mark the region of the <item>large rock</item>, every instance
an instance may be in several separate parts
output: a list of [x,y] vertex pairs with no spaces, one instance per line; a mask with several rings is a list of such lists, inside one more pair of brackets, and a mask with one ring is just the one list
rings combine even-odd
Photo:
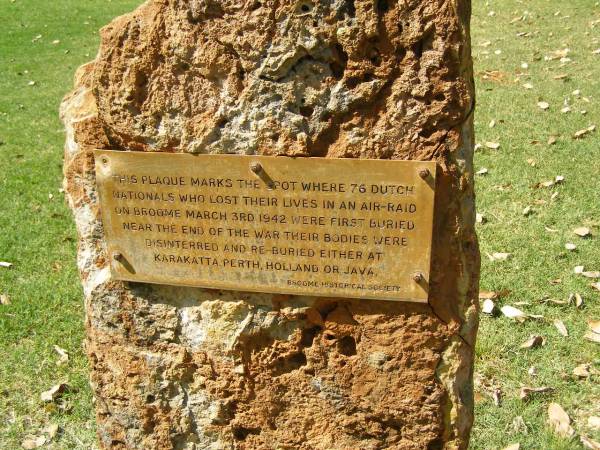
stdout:
[[[65,98],[61,111],[66,126],[65,189],[80,232],[78,260],[85,296],[87,339],[101,448],[109,449],[466,449],[473,417],[472,380],[473,351],[477,322],[478,247],[474,231],[472,136],[473,81],[469,39],[470,0],[188,0],[152,0],[103,29],[99,56],[77,72],[75,91]],[[301,297],[138,284],[111,281],[94,178],[93,147],[145,151],[294,155],[331,157],[436,160],[439,164],[429,305],[376,301]]]

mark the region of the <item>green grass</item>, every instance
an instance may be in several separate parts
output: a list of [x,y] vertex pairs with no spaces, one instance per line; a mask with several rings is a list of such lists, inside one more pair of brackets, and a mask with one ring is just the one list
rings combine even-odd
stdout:
[[[567,409],[577,431],[600,441],[600,433],[585,429],[587,415],[600,415],[600,377],[578,382],[571,377],[572,368],[581,363],[592,363],[600,370],[599,345],[583,340],[587,318],[600,319],[600,295],[589,287],[589,280],[573,274],[573,267],[582,263],[589,270],[600,270],[600,130],[579,141],[571,138],[574,132],[591,124],[600,125],[600,56],[592,53],[600,44],[600,8],[591,0],[574,0],[570,2],[501,0],[475,3],[472,29],[478,101],[476,116],[477,142],[500,142],[500,150],[480,149],[475,158],[476,168],[488,167],[489,174],[477,178],[478,208],[488,222],[478,226],[483,260],[481,289],[512,291],[499,304],[529,303],[519,307],[527,312],[544,316],[546,320],[516,324],[505,317],[483,317],[477,347],[476,371],[480,379],[502,390],[502,403],[497,407],[482,387],[478,391],[472,449],[499,449],[519,441],[524,449],[582,449],[578,439],[556,439],[546,424],[546,407],[553,400]],[[26,434],[34,434],[52,422],[62,426],[58,438],[45,448],[62,449],[92,448],[95,440],[91,395],[87,382],[87,365],[82,348],[83,328],[82,296],[75,265],[75,229],[60,192],[63,130],[56,114],[61,97],[70,90],[75,68],[94,57],[98,43],[97,30],[114,16],[132,9],[138,1],[56,0],[49,2],[19,0],[0,3],[3,26],[0,43],[0,260],[13,262],[13,269],[0,269],[0,292],[9,296],[12,304],[0,306],[0,449],[18,449]],[[40,400],[40,392],[63,380],[73,388],[65,397],[64,409],[45,407]],[[571,292],[580,292],[586,301],[583,309],[541,303],[544,296],[565,300]],[[553,387],[555,391],[523,402],[518,397],[520,385]],[[548,339],[542,348],[522,351],[518,346],[534,333]],[[544,61],[544,56],[568,46],[572,62]],[[53,345],[67,349],[71,357],[69,365],[57,366]],[[595,235],[591,240],[575,237],[571,230],[583,224],[591,228]],[[566,182],[553,188],[534,188],[535,183],[552,179],[561,174]],[[562,319],[571,333],[567,339],[559,336],[551,322],[556,318]],[[512,422],[520,415],[528,426],[528,434],[514,432]],[[510,260],[492,262],[484,255],[495,252],[511,252]],[[566,115],[559,112],[564,100],[569,98],[572,111]],[[539,100],[550,102],[550,109],[544,112],[536,105]],[[564,243],[575,242],[579,250],[567,253]],[[499,71],[500,79],[484,77],[486,71]],[[521,211],[530,204],[534,212],[526,218]],[[547,145],[549,135],[558,135],[557,144]],[[527,371],[533,365],[539,374],[532,378]],[[567,74],[567,80],[553,80],[553,76]],[[576,98],[571,93],[578,88],[582,94]],[[525,15],[525,19],[510,23],[513,18]],[[524,83],[533,83],[533,89],[522,88]],[[530,32],[530,36],[518,37],[519,32]]]

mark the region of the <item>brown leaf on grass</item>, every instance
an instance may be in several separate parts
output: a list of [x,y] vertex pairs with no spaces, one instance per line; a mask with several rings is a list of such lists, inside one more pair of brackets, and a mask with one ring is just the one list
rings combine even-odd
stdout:
[[583,227],[574,228],[573,233],[579,236],[580,237],[586,237],[590,235],[591,234],[591,230],[587,227]]
[[539,182],[534,185],[535,188],[547,188],[551,187],[555,185],[555,181],[553,180],[547,180],[549,181]]
[[487,168],[482,168],[475,173],[477,175],[485,175],[489,173],[489,172]]
[[526,320],[529,316],[519,309],[509,305],[504,305],[501,309],[502,312],[506,317],[515,319],[516,320],[521,322]]
[[520,450],[520,443],[515,443],[517,444],[512,444],[508,446],[501,450]]
[[46,437],[42,435],[38,436],[29,436],[21,443],[21,447],[27,450],[31,450],[34,449],[39,448],[45,445],[47,441]]
[[592,342],[600,344],[600,334],[596,333],[595,333],[592,331],[587,331],[584,336],[584,338]]
[[593,333],[600,334],[600,320],[588,320],[587,323],[589,328]]
[[600,291],[600,282],[594,282],[596,283],[592,283],[591,286],[594,289],[598,291]]
[[595,131],[595,125],[592,125],[588,127],[577,131],[573,134],[573,139],[580,139],[584,137],[594,131]]
[[587,421],[587,425],[590,429],[599,430],[600,430],[600,417],[596,416],[590,416]]
[[68,389],[68,385],[65,383],[61,383],[53,386],[47,391],[42,392],[40,396],[42,401],[47,402],[52,402],[61,396]]
[[507,73],[496,70],[487,70],[483,72],[479,72],[478,75],[481,75],[482,79],[489,81],[495,82],[499,83],[507,81],[508,76]]
[[500,148],[500,144],[496,142],[485,142],[485,146],[490,149],[495,150],[499,149]]
[[585,277],[590,278],[600,278],[600,271],[584,271],[580,273]]
[[7,305],[11,304],[11,302],[9,296],[6,294],[1,294],[0,297],[0,305]]
[[537,105],[540,109],[544,110],[548,110],[550,106],[549,103],[544,101],[541,101],[537,103]]
[[573,375],[574,375],[579,378],[587,378],[591,376],[591,365],[589,364],[581,364],[579,365],[573,369]]
[[584,266],[580,265],[574,267],[574,273],[577,274],[582,274],[584,271]]
[[554,432],[560,437],[569,438],[573,436],[575,432],[570,423],[570,419],[568,415],[563,408],[559,404],[555,403],[550,403],[548,407],[548,421]]
[[59,360],[57,361],[57,365],[62,365],[68,363],[69,359],[69,355],[67,351],[64,349],[56,345],[53,346],[55,352],[59,355]]
[[484,300],[482,307],[482,313],[486,314],[491,315],[494,313],[495,309],[495,304],[493,300],[488,298]]
[[562,320],[559,319],[555,319],[553,322],[554,325],[560,334],[565,337],[568,337],[568,331]]
[[522,344],[520,346],[521,349],[529,349],[536,348],[543,345],[545,341],[543,337],[539,336],[535,335],[537,336],[532,336],[532,337]]
[[488,253],[487,255],[491,262],[492,261],[504,261],[510,258],[511,254],[510,253],[500,252],[495,252],[491,254]]
[[558,60],[559,60],[563,58],[566,58],[569,53],[570,53],[570,49],[569,48],[565,48],[563,49],[555,50],[548,55],[543,58],[547,61]]
[[584,302],[582,297],[579,293],[575,293],[574,296],[574,303],[576,307],[578,309],[582,307]]
[[531,206],[527,206],[523,209],[522,213],[525,217],[529,216],[532,212],[532,208]]
[[483,214],[477,213],[476,214],[476,223],[483,224],[486,222],[487,222],[487,220]]
[[581,434],[580,439],[580,440],[584,447],[591,450],[600,450],[600,443],[589,438]]
[[58,424],[50,424],[50,425],[43,429],[43,433],[47,434],[50,440],[54,439],[54,438],[57,434],[59,430],[59,428]]
[[511,291],[507,289],[502,289],[504,290],[496,291],[480,291],[479,294],[479,299],[482,300],[489,299],[494,300],[499,299],[505,297],[509,295]]
[[528,387],[525,386],[520,389],[520,393],[519,396],[522,401],[525,401],[529,399],[532,394],[552,392],[554,389],[550,387],[536,387],[538,388]]
[[566,243],[565,245],[565,249],[569,251],[575,251],[576,249],[577,248],[575,244],[571,243]]

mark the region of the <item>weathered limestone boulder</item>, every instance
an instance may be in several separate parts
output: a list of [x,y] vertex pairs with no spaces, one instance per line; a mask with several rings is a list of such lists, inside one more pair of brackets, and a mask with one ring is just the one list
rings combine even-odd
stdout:
[[[104,28],[98,58],[78,70],[74,91],[66,97],[60,111],[66,127],[65,188],[79,231],[78,265],[84,289],[88,351],[101,449],[466,449],[473,417],[472,374],[474,340],[477,328],[479,253],[475,235],[472,154],[473,83],[469,36],[470,0],[151,0]],[[92,147],[140,151],[259,154],[331,157],[434,160],[439,163],[429,304],[289,296],[137,284],[111,280],[95,183]]]

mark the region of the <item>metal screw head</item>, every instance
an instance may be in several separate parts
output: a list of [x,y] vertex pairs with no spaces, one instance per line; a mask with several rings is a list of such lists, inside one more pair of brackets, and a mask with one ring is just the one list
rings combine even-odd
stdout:
[[417,272],[413,274],[413,282],[414,280],[417,284],[418,283],[422,282],[424,278],[422,273],[421,272]]
[[429,177],[430,173],[431,172],[427,169],[421,169],[419,172],[419,176],[423,179],[425,179]]
[[117,252],[116,251],[113,255],[113,259],[116,261],[122,261],[124,258],[122,254],[123,253]]
[[262,167],[260,163],[256,162],[252,162],[250,165],[250,169],[253,170],[251,171],[258,174],[259,173],[262,171]]

